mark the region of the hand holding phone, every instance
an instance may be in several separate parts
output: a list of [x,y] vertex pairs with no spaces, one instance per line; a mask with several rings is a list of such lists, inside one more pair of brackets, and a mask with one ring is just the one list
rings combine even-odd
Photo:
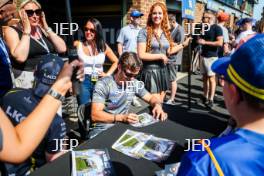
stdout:
[[[74,68],[72,78],[71,78],[73,86],[73,90],[74,94],[78,94],[77,95],[79,94],[80,85],[80,81],[78,81],[76,77],[77,77],[77,73],[78,69],[77,67],[73,66]],[[77,49],[76,47],[69,47],[67,53],[68,51],[67,55],[68,53],[69,63],[71,64],[76,60],[80,59],[78,58]]]

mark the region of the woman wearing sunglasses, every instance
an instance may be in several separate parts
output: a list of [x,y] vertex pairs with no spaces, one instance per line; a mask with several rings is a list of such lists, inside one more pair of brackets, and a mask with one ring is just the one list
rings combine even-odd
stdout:
[[[82,83],[78,97],[77,96],[79,105],[84,104],[91,102],[92,94],[96,81],[101,77],[109,76],[117,69],[118,59],[110,47],[106,43],[103,37],[103,33],[101,24],[98,20],[94,18],[89,18],[84,27],[84,41],[76,41],[74,45],[77,47],[77,52],[80,59],[84,62],[85,78],[84,82]],[[103,65],[105,62],[105,56],[113,63],[107,72],[103,72]]]
[[7,27],[4,32],[5,39],[10,51],[12,59],[12,63],[15,80],[16,87],[31,88],[34,78],[33,72],[37,64],[41,60],[43,55],[51,54],[64,53],[66,50],[66,45],[64,41],[55,33],[52,30],[48,25],[46,21],[45,15],[41,8],[41,5],[35,0],[22,0],[17,2],[17,6],[19,10],[19,14],[21,22],[14,26]]

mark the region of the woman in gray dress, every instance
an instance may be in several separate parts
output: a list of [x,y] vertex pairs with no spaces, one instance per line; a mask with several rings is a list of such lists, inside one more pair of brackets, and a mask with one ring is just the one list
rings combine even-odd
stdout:
[[169,87],[169,78],[167,69],[166,65],[168,61],[168,55],[173,54],[184,48],[183,44],[178,45],[174,43],[170,36],[169,24],[167,10],[165,3],[157,2],[151,6],[147,22],[147,27],[141,30],[138,35],[138,44],[137,48],[139,57],[143,60],[143,69],[140,76],[140,80],[145,83],[145,88],[149,91],[157,96],[162,103],[164,100],[164,98]]

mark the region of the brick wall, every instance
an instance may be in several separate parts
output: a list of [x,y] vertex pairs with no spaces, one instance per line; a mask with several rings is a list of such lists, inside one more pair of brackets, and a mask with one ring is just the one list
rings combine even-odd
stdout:
[[228,25],[232,30],[234,28],[235,18],[236,17],[232,14],[231,13],[230,18],[229,25]]
[[158,2],[164,2],[165,4],[165,0],[132,0],[132,6],[128,9],[127,20],[129,23],[130,17],[129,13],[130,15],[131,10],[137,9],[141,12],[145,14],[144,15],[142,18],[142,26],[145,26],[149,12],[150,7],[155,3]]
[[195,17],[194,22],[196,23],[201,22],[203,14],[205,10],[205,5],[202,3],[198,2],[196,3],[195,12]]
[[[131,10],[137,9],[143,13],[144,13],[144,16],[142,18],[142,27],[144,27],[145,26],[151,5],[155,3],[156,2],[162,2],[166,3],[166,0],[131,0],[131,5],[128,10],[127,17],[127,21],[129,24],[130,17],[129,13],[130,15]],[[196,1],[195,14],[194,24],[202,21],[202,17],[205,10],[205,6],[206,4]],[[183,71],[187,71],[189,67],[189,63],[190,63],[187,56],[188,56],[187,49],[185,49],[183,53],[183,57],[182,68],[181,68]],[[230,14],[230,19],[228,23],[227,22],[227,26],[231,27],[232,30],[234,27],[235,18],[234,15]],[[187,22],[185,19],[183,22],[183,24]],[[186,27],[185,25],[182,26]]]
[[[132,0],[132,4],[130,8],[129,6],[127,17],[127,20],[129,23],[130,17],[129,13],[130,15],[131,10],[137,9],[143,13],[144,13],[144,16],[142,18],[142,26],[145,26],[151,5],[157,2],[162,2],[166,3],[166,0]],[[201,3],[197,2],[196,5],[195,14],[195,18],[194,22],[200,22],[202,18],[205,9],[205,5]],[[181,70],[183,71],[187,71],[189,67],[188,52],[186,48],[183,53],[183,60]]]

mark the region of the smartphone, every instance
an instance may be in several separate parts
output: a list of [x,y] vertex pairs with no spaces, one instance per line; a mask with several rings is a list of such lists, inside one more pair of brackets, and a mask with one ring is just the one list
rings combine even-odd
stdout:
[[[72,78],[71,78],[73,85],[73,92],[76,96],[77,95],[80,93],[80,83],[76,78],[76,73],[78,69],[79,68],[75,68],[75,70],[73,72]],[[77,48],[75,47],[69,47],[67,53],[69,61],[69,63],[73,62],[74,60],[79,59],[77,52]]]
[[69,46],[68,51],[67,55],[68,53],[69,63],[70,63],[75,60],[78,59],[77,48],[75,47],[70,47]]

